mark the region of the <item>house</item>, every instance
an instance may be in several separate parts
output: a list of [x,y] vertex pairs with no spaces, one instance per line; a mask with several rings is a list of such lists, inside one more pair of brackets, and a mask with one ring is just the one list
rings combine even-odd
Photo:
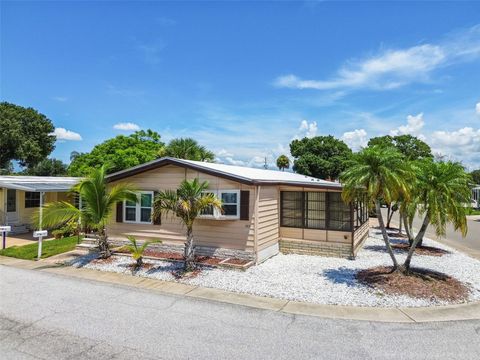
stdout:
[[12,226],[12,233],[24,233],[33,229],[32,222],[32,216],[35,210],[39,208],[41,203],[56,201],[66,200],[70,198],[68,193],[73,185],[74,185],[81,179],[70,177],[54,177],[32,176],[0,176],[0,225],[8,225]]
[[151,222],[152,204],[155,192],[168,189],[176,190],[183,179],[198,178],[209,183],[208,192],[216,194],[223,202],[223,212],[207,211],[196,220],[194,227],[197,254],[250,259],[258,263],[280,252],[347,257],[354,257],[368,234],[368,211],[365,203],[345,204],[341,197],[342,186],[338,183],[314,178],[294,173],[168,158],[159,159],[109,175],[108,180],[110,184],[129,183],[139,190],[139,201],[118,203],[113,219],[107,227],[110,240],[123,242],[129,234],[140,240],[163,240],[159,247],[181,251],[186,238],[185,231],[179,219],[164,213],[156,223]]
[[472,193],[471,206],[476,209],[480,208],[480,185],[478,185],[472,188]]

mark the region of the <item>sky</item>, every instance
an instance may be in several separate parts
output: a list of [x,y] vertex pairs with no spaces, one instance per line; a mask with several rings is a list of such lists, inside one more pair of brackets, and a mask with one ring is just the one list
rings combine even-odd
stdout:
[[436,154],[462,161],[470,169],[480,168],[480,2],[243,2],[69,1],[53,2],[1,1],[0,30],[0,100],[36,109],[52,120],[56,128],[57,142],[52,156],[68,162],[71,151],[87,152],[106,139],[140,129],[151,129],[159,132],[165,142],[176,137],[193,137],[215,153],[220,163],[262,167],[265,157],[271,168],[278,154],[289,154],[289,144],[293,139],[331,134],[343,140],[356,151],[365,146],[369,138],[381,135],[413,134],[426,141]]

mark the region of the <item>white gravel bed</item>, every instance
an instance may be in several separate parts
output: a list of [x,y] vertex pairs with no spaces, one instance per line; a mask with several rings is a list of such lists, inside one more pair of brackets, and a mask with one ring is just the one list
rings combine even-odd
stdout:
[[[393,307],[400,306],[413,307],[449,304],[445,302],[401,296],[388,295],[359,283],[355,278],[355,274],[360,270],[384,265],[391,266],[391,260],[386,252],[378,231],[371,228],[369,237],[355,260],[316,256],[279,254],[261,264],[242,271],[219,268],[205,268],[195,277],[176,280],[171,272],[181,269],[182,263],[151,260],[143,260],[147,264],[151,264],[153,268],[140,270],[134,275],[169,281],[177,281],[188,284],[262,296],[324,304]],[[480,262],[451,248],[432,240],[425,239],[424,244],[447,250],[450,253],[439,257],[414,254],[412,266],[439,271],[452,276],[469,286],[471,290],[468,301],[480,300]],[[105,271],[124,273],[131,273],[130,265],[133,261],[130,257],[114,256],[110,262],[105,263],[94,261],[92,257],[84,257],[70,265]],[[396,255],[399,262],[404,262],[406,253],[396,250]]]

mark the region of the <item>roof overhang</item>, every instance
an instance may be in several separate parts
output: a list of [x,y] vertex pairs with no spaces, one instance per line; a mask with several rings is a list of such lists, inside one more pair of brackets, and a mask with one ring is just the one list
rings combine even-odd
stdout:
[[11,179],[0,179],[0,188],[12,189],[30,192],[68,192],[79,180],[72,178],[67,180],[63,179],[54,179],[46,181],[36,181],[31,178],[24,180],[20,179],[16,177]]

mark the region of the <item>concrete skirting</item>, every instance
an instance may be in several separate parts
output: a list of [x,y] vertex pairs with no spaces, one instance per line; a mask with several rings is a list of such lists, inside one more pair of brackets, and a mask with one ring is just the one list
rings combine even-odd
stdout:
[[9,266],[27,270],[41,271],[63,276],[68,276],[90,281],[94,281],[123,286],[128,286],[151,291],[156,291],[177,296],[186,296],[192,298],[211,301],[217,301],[232,304],[292,314],[338,319],[358,320],[380,322],[409,323],[472,320],[480,320],[480,302],[446,306],[407,308],[401,307],[395,308],[363,307],[332,305],[324,305],[285,300],[231,292],[218,289],[198,287],[174,282],[170,282],[115,273],[103,272],[90,269],[78,268],[56,265],[44,260],[38,261],[30,261],[0,256],[0,265]]

